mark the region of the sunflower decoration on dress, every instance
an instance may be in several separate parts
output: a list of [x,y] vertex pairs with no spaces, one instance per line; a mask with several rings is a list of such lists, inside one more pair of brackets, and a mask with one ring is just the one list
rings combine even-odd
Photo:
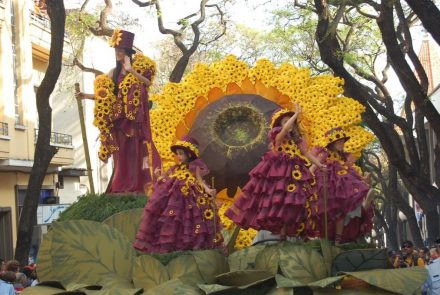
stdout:
[[[183,81],[179,83],[169,83],[165,85],[162,92],[152,96],[151,99],[156,102],[157,108],[151,111],[151,121],[154,140],[164,163],[168,162],[165,166],[173,164],[174,158],[168,147],[176,137],[180,138],[183,134],[197,132],[197,119],[206,111],[224,101],[228,100],[228,104],[223,104],[224,110],[217,109],[220,115],[232,108],[232,98],[236,96],[238,101],[242,95],[253,95],[265,101],[273,104],[270,114],[276,108],[284,108],[291,111],[293,103],[300,103],[303,112],[298,119],[298,126],[301,131],[301,135],[306,139],[310,147],[322,144],[324,133],[331,128],[342,127],[351,138],[346,144],[345,149],[357,157],[361,156],[361,152],[373,139],[373,135],[361,125],[361,115],[364,111],[364,107],[357,101],[343,95],[343,85],[344,81],[340,78],[329,75],[312,76],[309,69],[296,67],[291,64],[285,63],[277,67],[267,59],[259,59],[252,68],[244,62],[239,60],[234,55],[228,55],[223,60],[209,64],[197,64],[191,72],[187,74]],[[253,145],[244,145],[237,147],[231,147],[232,153],[226,152],[219,153],[217,149],[201,148],[200,158],[215,158],[226,161],[239,162],[242,150],[252,157],[258,158],[262,155],[252,155]],[[260,125],[264,125],[266,129],[256,132],[255,138],[250,138],[250,142],[259,142],[267,145],[267,128],[270,124],[270,117],[261,116]],[[218,134],[212,133],[212,136],[196,137],[201,138],[207,137],[210,142],[221,141]],[[254,110],[256,104],[254,99],[246,108]],[[212,130],[216,130],[208,120],[203,122]],[[234,172],[226,169],[224,174],[230,173],[230,178],[234,178]],[[221,216],[224,211],[220,207],[219,212],[222,221],[227,223],[226,219]],[[236,136],[241,136],[247,132],[236,132]],[[215,187],[220,191],[225,187]],[[251,240],[247,239],[245,245],[249,244]],[[219,128],[220,132],[228,128]],[[302,177],[296,174],[292,177]],[[225,223],[225,228],[231,227]],[[228,160],[225,156],[232,156]],[[244,237],[240,243],[244,244]]]

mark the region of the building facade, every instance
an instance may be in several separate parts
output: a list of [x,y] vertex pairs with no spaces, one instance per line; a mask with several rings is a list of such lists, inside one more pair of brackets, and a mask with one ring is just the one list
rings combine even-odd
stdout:
[[[2,74],[0,78],[0,249],[0,259],[11,259],[16,242],[17,228],[33,161],[38,130],[38,116],[36,108],[36,92],[43,78],[48,65],[50,44],[50,21],[41,9],[31,0],[0,0],[0,67]],[[38,247],[41,236],[46,230],[47,226],[58,215],[53,213],[64,209],[81,195],[90,191],[86,173],[86,166],[77,103],[74,97],[74,82],[80,82],[85,90],[92,91],[94,77],[90,74],[84,74],[64,66],[57,86],[50,98],[53,114],[51,144],[57,147],[58,151],[51,162],[44,181],[39,200],[40,204],[35,228],[34,247]],[[93,116],[93,101],[83,103],[91,155],[93,175],[95,180],[95,192],[103,192],[108,182],[108,165],[101,164],[96,155],[98,130],[92,126]],[[92,67],[108,70],[112,65],[105,62],[113,58],[113,54],[104,41],[96,38],[91,38],[86,43],[84,59],[90,62]],[[72,54],[68,36],[65,37],[63,64],[68,64]]]

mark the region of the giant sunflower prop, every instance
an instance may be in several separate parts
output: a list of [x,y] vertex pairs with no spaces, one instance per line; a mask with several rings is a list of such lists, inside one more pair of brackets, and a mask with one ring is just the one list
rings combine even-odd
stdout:
[[351,138],[345,145],[347,151],[359,157],[363,148],[372,141],[373,135],[361,126],[361,114],[365,109],[360,103],[343,95],[343,80],[330,75],[311,76],[309,69],[296,67],[286,63],[278,67],[266,59],[260,59],[253,68],[231,55],[222,60],[209,65],[199,64],[179,83],[167,83],[160,94],[153,95],[151,99],[156,102],[158,107],[151,111],[151,122],[154,140],[164,162],[173,163],[174,158],[169,148],[175,139],[188,133],[200,141],[200,156],[208,165],[216,181],[217,190],[228,188],[228,196],[233,196],[237,187],[242,187],[248,179],[247,173],[257,164],[261,156],[267,149],[269,144],[267,134],[271,115],[278,107],[291,108],[296,101],[301,105],[303,112],[298,121],[300,131],[310,146],[325,145],[325,132],[331,128],[342,127]]

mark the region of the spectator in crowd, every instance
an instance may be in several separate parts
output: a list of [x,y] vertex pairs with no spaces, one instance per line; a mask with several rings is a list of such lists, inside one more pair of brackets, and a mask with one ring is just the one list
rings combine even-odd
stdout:
[[426,247],[424,247],[419,249],[419,257],[423,259],[425,263],[426,266],[430,260],[430,252],[428,248]]
[[33,286],[34,286],[38,284],[38,280],[36,270],[36,266],[35,264],[33,265],[29,265],[24,267],[23,269],[23,273],[26,275],[27,279],[26,286],[24,287]]
[[439,247],[435,247],[430,249],[430,255],[432,259],[432,263],[427,266],[426,267],[428,271],[428,277],[424,285],[423,284],[422,292],[423,294],[434,295],[440,295],[440,249]]
[[2,273],[0,277],[0,294],[3,295],[14,295],[16,294],[13,286],[12,283],[15,279],[15,273],[11,271],[6,271]]
[[[404,263],[406,267],[421,266],[425,266],[425,263],[423,259],[418,256],[418,255],[419,254],[414,251],[414,247],[412,241],[407,240],[402,243],[401,252],[402,250],[402,256]],[[401,264],[400,267],[404,267]]]

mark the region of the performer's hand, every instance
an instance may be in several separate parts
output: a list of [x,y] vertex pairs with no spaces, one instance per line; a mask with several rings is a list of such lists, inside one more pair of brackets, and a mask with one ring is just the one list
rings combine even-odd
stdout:
[[317,165],[319,169],[324,170],[326,170],[327,166],[325,164],[319,163],[321,164]]
[[215,197],[217,193],[216,189],[207,188],[206,191],[207,193],[213,197]]
[[295,103],[295,107],[294,112],[299,115],[300,113],[301,115],[302,110],[300,105],[299,103]]
[[147,156],[143,157],[142,168],[142,170],[148,170],[149,168],[149,158],[150,157]]
[[130,60],[128,56],[125,56],[122,62],[123,69],[127,72],[131,72],[132,68]]
[[364,182],[371,186],[372,182],[372,177],[371,173],[367,173],[363,178]]
[[75,98],[78,99],[84,99],[86,98],[86,94],[82,92],[76,92],[75,94]]

